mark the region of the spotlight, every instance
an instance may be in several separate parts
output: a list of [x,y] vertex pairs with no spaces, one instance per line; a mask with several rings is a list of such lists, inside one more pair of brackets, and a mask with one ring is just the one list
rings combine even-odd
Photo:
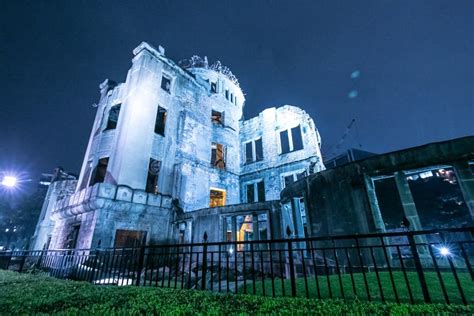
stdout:
[[232,255],[234,251],[234,250],[231,246],[228,251],[229,255]]
[[451,254],[451,253],[449,249],[449,248],[442,246],[444,247],[439,248],[439,250],[440,254],[444,257],[452,255]]
[[7,187],[9,187],[11,188],[16,186],[17,182],[17,178],[13,176],[4,176],[2,181],[1,184]]

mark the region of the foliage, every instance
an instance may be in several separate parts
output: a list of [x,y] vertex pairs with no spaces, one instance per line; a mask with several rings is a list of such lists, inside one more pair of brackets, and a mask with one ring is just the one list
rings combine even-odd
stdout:
[[68,281],[58,280],[48,277],[23,274],[0,270],[0,315],[35,314],[83,315],[91,314],[106,315],[114,314],[127,315],[155,314],[176,315],[183,315],[206,314],[212,315],[239,314],[266,314],[301,315],[305,314],[324,315],[339,315],[343,314],[358,315],[370,314],[377,315],[438,314],[472,314],[474,309],[470,306],[435,304],[425,304],[419,305],[371,303],[356,301],[349,303],[345,303],[341,300],[320,300],[301,298],[273,298],[258,296],[226,294],[217,294],[201,291],[138,287],[95,286],[85,282]]

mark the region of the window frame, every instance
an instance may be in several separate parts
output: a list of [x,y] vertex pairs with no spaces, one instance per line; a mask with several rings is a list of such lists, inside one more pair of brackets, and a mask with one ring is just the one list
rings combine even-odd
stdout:
[[[277,137],[279,145],[279,154],[282,155],[298,151],[304,149],[304,141],[301,124],[291,127],[282,129],[278,131],[278,137]],[[295,128],[299,128],[299,130],[301,138],[301,145],[302,147],[298,149],[295,149],[293,138],[293,135],[292,130]],[[281,134],[283,133],[286,132],[287,134],[288,143],[289,151],[287,152],[283,152],[283,150],[281,138]]]
[[[263,147],[263,141],[262,136],[259,136],[259,137],[249,140],[243,143],[244,156],[245,158],[244,165],[250,164],[256,162],[262,161],[264,160]],[[261,159],[257,159],[257,146],[256,144],[258,140],[261,140],[262,152],[262,157],[259,158]],[[251,142],[252,159],[250,162],[247,158],[247,145]]]
[[[160,85],[161,89],[169,94],[171,94],[172,84],[173,80],[172,76],[169,75],[163,72],[162,75],[161,81]],[[169,88],[167,91],[164,87],[163,89],[163,79],[165,79],[169,81]]]
[[[264,178],[260,178],[254,180],[243,183],[243,186],[245,190],[244,197],[245,195],[245,202],[248,203],[253,203],[264,202],[266,201],[265,180]],[[263,187],[263,200],[260,200],[260,196],[258,187],[259,183],[262,183]],[[253,192],[252,194],[253,198],[253,201],[249,201],[249,187],[251,187]]]

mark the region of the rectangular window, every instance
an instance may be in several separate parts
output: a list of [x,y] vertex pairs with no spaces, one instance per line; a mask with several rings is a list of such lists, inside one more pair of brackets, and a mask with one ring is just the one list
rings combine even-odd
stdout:
[[167,92],[170,93],[171,87],[171,79],[163,75],[162,77],[161,86],[162,89]]
[[260,202],[264,202],[265,200],[265,193],[264,180],[254,183],[247,184],[245,187],[246,189],[246,193],[247,203]]
[[229,91],[227,88],[225,91],[225,97],[228,101],[229,99]]
[[291,129],[292,141],[293,147],[292,151],[300,150],[303,149],[303,145],[301,131],[300,127],[299,125]]
[[282,154],[290,152],[290,148],[288,135],[288,131],[286,130],[280,132],[281,154],[282,152]]
[[158,106],[156,119],[155,121],[155,125],[154,132],[162,136],[165,136],[165,127],[166,123],[167,113],[166,109],[162,108],[163,107]]
[[234,101],[234,97],[232,92],[230,95],[230,100],[232,104]]
[[161,161],[156,160],[151,158],[149,164],[147,179],[146,187],[145,192],[150,193],[156,194],[159,192],[158,189],[158,180],[161,167]]
[[212,143],[211,148],[211,165],[219,169],[225,169],[225,147],[221,144],[216,143]]
[[210,193],[210,207],[213,208],[211,207],[225,206],[226,195],[226,191],[221,189],[219,189],[211,188]]
[[263,151],[262,140],[263,139],[259,138],[246,143],[245,144],[245,163],[247,164],[255,161],[259,161],[263,160]]
[[257,183],[258,203],[259,202],[264,202],[265,200],[265,192],[264,181],[261,181]]
[[245,151],[246,163],[250,163],[253,162],[253,142],[249,142],[245,144]]
[[299,180],[307,176],[307,174],[306,169],[305,171],[301,172],[296,175],[297,180]]
[[217,93],[217,83],[215,82],[211,82],[211,92],[213,93]]
[[105,130],[109,130],[114,129],[116,128],[119,116],[121,105],[122,104],[118,104],[113,106],[112,106],[109,111],[107,123]]
[[102,183],[104,182],[107,170],[109,158],[107,157],[99,159],[98,163],[96,167],[93,171],[90,183],[90,187],[91,186],[97,183]]
[[285,176],[284,179],[285,187],[289,185],[294,182],[294,176],[292,173],[291,175]]
[[283,154],[303,149],[303,143],[300,125],[297,126],[292,128],[288,130],[284,130],[280,132],[280,136],[281,154]]
[[212,111],[211,119],[212,123],[217,124],[223,125],[224,123],[224,113],[222,112],[220,112],[213,110]]
[[256,140],[255,141],[255,149],[256,155],[255,159],[256,161],[260,161],[263,160],[263,152],[262,139],[260,138]]

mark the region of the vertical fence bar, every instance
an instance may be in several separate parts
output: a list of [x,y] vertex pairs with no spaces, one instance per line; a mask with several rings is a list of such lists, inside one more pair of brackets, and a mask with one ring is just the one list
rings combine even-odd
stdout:
[[389,257],[387,251],[387,245],[385,244],[384,237],[380,237],[382,247],[384,255],[387,265],[387,267],[389,274],[392,286],[392,287],[395,297],[397,303],[401,303],[400,302],[394,279],[391,266]]
[[348,266],[349,272],[351,280],[351,283],[353,291],[355,297],[357,297],[357,292],[354,278],[353,273],[352,266],[349,254],[348,248],[346,247],[344,248],[345,252],[346,259]]
[[411,288],[407,274],[403,259],[400,249],[400,245],[396,245],[397,253],[399,258],[400,264],[403,274],[404,278],[407,288],[411,304],[414,304],[414,300]]
[[294,265],[294,261],[293,254],[292,243],[291,239],[288,239],[287,245],[288,247],[289,267],[291,290],[291,295],[294,297],[296,297],[297,292],[296,291],[296,283]]
[[202,279],[201,286],[202,290],[206,290],[206,286],[207,280],[206,282],[207,264],[207,246],[208,248],[207,241],[207,233],[205,233],[204,236],[203,255],[202,264],[201,281]]
[[385,302],[385,298],[381,281],[375,256],[374,255],[373,247],[371,246],[369,247],[372,260],[373,260],[374,268],[376,276],[379,289],[382,301],[383,302]]
[[274,275],[273,258],[272,242],[270,241],[269,240],[268,247],[269,251],[270,267],[271,278],[272,290],[272,297],[275,297],[275,288]]
[[335,260],[336,270],[338,277],[339,284],[341,292],[342,297],[345,301],[345,297],[343,284],[340,270],[339,263],[336,246],[334,239],[332,240],[333,246],[333,251]]
[[422,291],[424,300],[427,303],[431,303],[431,300],[423,270],[422,264],[418,253],[416,243],[414,237],[413,232],[407,232],[406,236],[407,235],[410,247],[413,257],[416,270]]
[[429,246],[428,249],[434,265],[440,284],[445,300],[446,304],[450,304],[449,296],[448,295],[442,277],[436,258],[434,254],[431,246]]
[[459,242],[460,249],[469,272],[470,273],[471,281],[474,281],[474,273],[470,262],[466,252],[464,246],[463,247],[464,242]]
[[321,296],[319,282],[317,268],[317,261],[315,257],[315,250],[313,246],[313,241],[311,241],[310,244],[310,249],[312,260],[314,272],[315,281],[318,297],[318,299],[321,299]]
[[370,289],[369,288],[367,279],[367,275],[366,275],[364,266],[363,261],[363,257],[361,251],[359,239],[358,237],[355,237],[357,251],[363,276],[364,282],[365,287],[368,300],[369,301],[371,301]]
[[[142,244],[139,251],[139,256],[138,260],[137,273],[136,284],[134,285],[139,286],[140,284],[141,278],[141,274],[143,270],[145,254],[145,242],[142,242]],[[144,276],[146,279],[146,268],[145,270]]]

